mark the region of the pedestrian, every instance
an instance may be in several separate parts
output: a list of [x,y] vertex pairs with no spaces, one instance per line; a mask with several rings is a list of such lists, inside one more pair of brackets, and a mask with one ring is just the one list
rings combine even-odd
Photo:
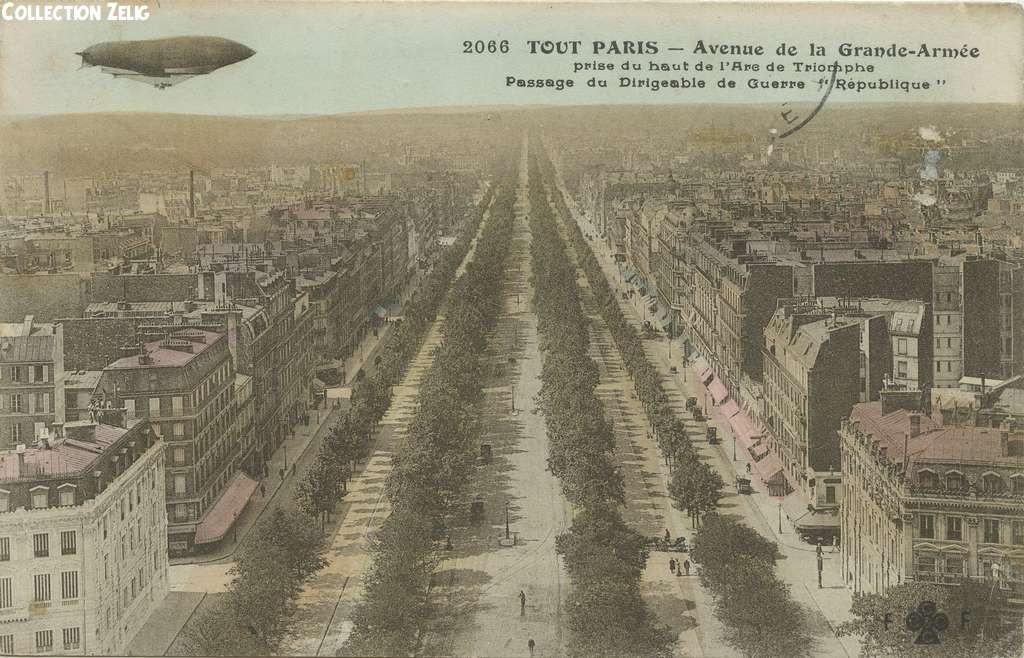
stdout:
[[671,541],[671,537],[670,532],[667,528],[664,534],[664,540],[667,544]]
[[688,576],[690,575],[691,564],[689,560],[685,559],[683,563],[683,567],[685,571],[685,575]]
[[282,481],[284,480],[285,472],[284,468],[279,468],[279,476]]
[[536,645],[535,641],[531,638],[530,637],[527,644],[530,655],[532,658],[534,655]]
[[749,462],[747,463],[746,464],[746,470],[749,476],[750,473],[751,475],[751,466]]
[[839,540],[838,535],[834,535],[833,537],[832,548],[831,552],[833,553],[837,552],[839,544]]
[[669,560],[669,565],[671,573],[675,574],[676,572],[676,562],[674,558]]
[[260,484],[260,488],[261,498],[265,497],[266,494],[265,485],[262,481]]
[[521,616],[525,614],[526,597],[525,593],[522,589],[519,594],[519,598],[521,606]]
[[296,474],[296,462],[293,462],[291,472],[293,476]]
[[818,537],[817,540],[816,546],[815,548],[816,554],[820,559],[820,555],[821,557],[823,551],[822,546],[822,541],[821,537]]

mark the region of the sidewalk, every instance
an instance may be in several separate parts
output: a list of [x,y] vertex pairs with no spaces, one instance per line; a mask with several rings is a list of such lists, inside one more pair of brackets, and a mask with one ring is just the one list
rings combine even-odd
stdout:
[[[730,490],[736,474],[746,475],[747,451],[737,450],[737,461],[732,460],[733,429],[718,407],[711,406],[709,423],[717,428],[721,443],[717,446],[710,446],[698,436],[695,445],[700,452],[711,458],[710,462],[726,481],[726,494],[722,501],[736,502],[730,511],[738,511],[755,530],[778,544],[783,557],[776,566],[779,577],[789,584],[795,599],[818,611],[832,631],[840,623],[849,619],[852,594],[843,583],[841,568],[841,553],[830,553],[831,548],[825,547],[823,557],[823,587],[818,589],[815,548],[799,540],[799,535],[786,517],[781,534],[778,528],[779,504],[769,496],[757,477],[751,478],[756,493],[740,497]],[[642,339],[646,354],[663,378],[685,397],[696,396],[702,408],[706,389],[701,385],[697,371],[684,369],[680,358],[683,353],[680,343],[672,344],[671,360],[669,356],[669,341],[662,339]],[[622,290],[628,288],[606,245],[596,238],[589,242],[612,288]],[[844,637],[820,648],[821,655],[857,656],[861,644],[856,638]],[[636,307],[639,295],[635,295],[628,301],[616,294],[616,300],[625,316],[638,331],[643,332],[642,311]],[[565,195],[571,212],[586,234],[596,235],[596,228],[579,215],[575,202]],[[676,413],[685,419],[689,414],[676,407]],[[669,371],[673,364],[677,369],[676,374]]]
[[[213,550],[195,555],[170,559],[171,566],[220,562],[232,558],[236,550],[265,511],[277,498],[282,487],[303,474],[297,470],[293,473],[292,469],[305,455],[311,445],[317,443],[319,439],[347,409],[348,401],[341,401],[338,407],[323,403],[309,410],[310,424],[297,424],[271,457],[267,466],[268,477],[261,479],[261,485],[265,486],[266,496],[257,490],[237,520],[230,536],[225,536]],[[395,325],[389,324],[382,326],[378,336],[368,333],[352,356],[345,362],[353,379],[356,372],[368,363],[372,364],[374,358]],[[278,474],[281,469],[286,472],[283,480]]]

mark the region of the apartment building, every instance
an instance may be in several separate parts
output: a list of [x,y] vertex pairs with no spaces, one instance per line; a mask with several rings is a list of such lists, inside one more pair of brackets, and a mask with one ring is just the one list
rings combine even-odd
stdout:
[[0,653],[20,655],[123,655],[141,626],[166,595],[168,586],[167,530],[163,481],[163,444],[145,421],[125,424],[123,410],[105,410],[96,421],[73,421],[42,439],[39,445],[0,452]]
[[64,421],[64,397],[63,334],[60,325],[34,323],[32,316],[27,316],[22,323],[0,323],[0,449],[13,448],[20,444],[33,442],[40,433],[54,423]]

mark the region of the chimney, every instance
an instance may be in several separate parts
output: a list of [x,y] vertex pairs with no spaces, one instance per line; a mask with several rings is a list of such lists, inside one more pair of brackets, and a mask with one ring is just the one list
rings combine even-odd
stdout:
[[189,175],[189,219],[195,219],[195,205],[194,174],[194,170],[190,170]]
[[65,437],[69,440],[74,440],[86,442],[95,442],[95,435],[96,423],[88,421],[75,421],[64,424]]
[[1001,456],[1006,457],[1010,456],[1009,449],[1009,432],[1004,430],[1000,432],[1000,452]]
[[27,476],[25,459],[26,449],[26,444],[18,444],[16,447],[16,452],[18,459],[18,477]]
[[910,438],[917,437],[921,432],[921,415],[917,413],[913,413],[909,415],[910,425]]
[[50,194],[49,171],[44,171],[44,197],[43,214],[50,214],[51,205]]

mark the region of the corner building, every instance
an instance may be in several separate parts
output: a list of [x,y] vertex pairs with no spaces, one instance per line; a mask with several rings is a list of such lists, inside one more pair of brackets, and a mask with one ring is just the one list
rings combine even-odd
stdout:
[[166,515],[163,482],[163,446],[145,421],[124,428],[123,412],[109,411],[97,422],[73,421],[37,445],[0,453],[0,653],[19,655],[124,655],[134,635],[167,594]]

